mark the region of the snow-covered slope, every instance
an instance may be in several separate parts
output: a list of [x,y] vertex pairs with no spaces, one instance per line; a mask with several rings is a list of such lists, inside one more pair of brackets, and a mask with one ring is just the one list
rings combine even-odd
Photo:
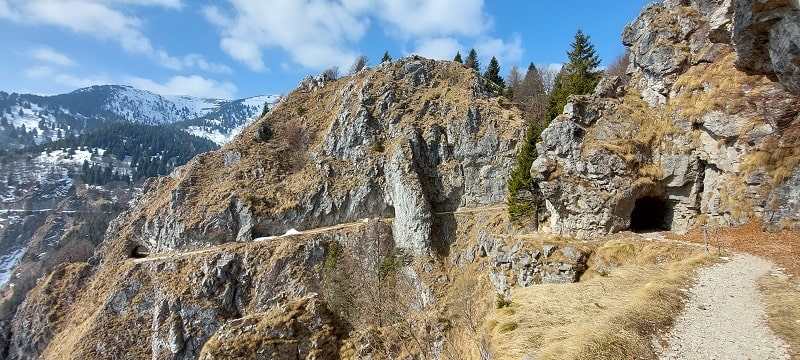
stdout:
[[209,99],[186,96],[165,96],[127,86],[111,85],[99,85],[80,89],[66,94],[46,96],[0,92],[0,148],[16,148],[55,140],[79,134],[108,122],[121,121],[152,125],[174,124],[190,133],[213,140],[219,144],[226,142],[253,118],[261,114],[265,101],[273,105],[280,99],[280,95],[267,95],[235,100]]
[[224,144],[228,141],[262,113],[265,104],[270,108],[274,107],[281,99],[281,95],[263,95],[232,101],[222,105],[216,110],[196,119],[186,121],[180,124],[185,130],[191,134],[211,140],[220,145]]

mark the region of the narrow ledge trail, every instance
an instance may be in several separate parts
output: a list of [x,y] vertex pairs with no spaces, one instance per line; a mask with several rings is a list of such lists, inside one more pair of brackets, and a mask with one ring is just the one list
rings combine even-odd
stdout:
[[683,314],[677,319],[674,327],[662,337],[659,359],[663,360],[684,359],[790,359],[787,344],[775,335],[765,322],[766,314],[758,288],[758,279],[777,270],[774,264],[762,258],[742,253],[736,253],[725,262],[700,269],[695,283],[691,289]]

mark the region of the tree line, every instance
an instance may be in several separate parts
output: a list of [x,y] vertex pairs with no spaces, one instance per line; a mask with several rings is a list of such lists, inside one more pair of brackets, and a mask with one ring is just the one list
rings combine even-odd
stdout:
[[135,182],[144,178],[168,174],[172,169],[185,163],[197,154],[218,149],[217,145],[209,140],[192,135],[174,127],[136,124],[125,122],[114,122],[100,127],[87,133],[40,145],[27,148],[25,152],[47,152],[60,149],[68,149],[68,154],[74,154],[76,149],[105,149],[104,156],[112,155],[121,162],[129,157],[131,169],[130,173],[117,170],[110,164],[91,164],[87,162],[83,164],[81,177],[83,181],[89,184],[102,185],[112,181]]

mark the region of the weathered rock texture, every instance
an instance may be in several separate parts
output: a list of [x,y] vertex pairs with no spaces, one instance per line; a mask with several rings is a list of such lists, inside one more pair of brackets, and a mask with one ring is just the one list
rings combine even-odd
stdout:
[[797,28],[797,9],[785,1],[684,1],[668,0],[647,6],[638,18],[625,28],[622,41],[631,49],[630,83],[624,87],[619,79],[604,79],[593,95],[572,97],[563,112],[543,133],[538,149],[540,155],[530,171],[540,183],[550,217],[548,228],[556,233],[588,238],[630,228],[686,230],[700,223],[735,225],[762,217],[768,229],[799,226],[800,208],[794,186],[800,155],[798,148],[800,100],[795,89],[798,76],[792,74],[792,64],[797,64],[797,36],[787,36]]
[[[320,301],[309,298],[320,292],[321,268],[329,244],[353,236],[354,229],[312,236],[283,237],[280,241],[233,244],[204,251],[135,262],[129,261],[101,268],[92,279],[88,266],[74,266],[58,269],[33,291],[22,305],[12,326],[9,359],[63,358],[168,359],[197,359],[208,339],[222,329],[216,340],[217,347],[206,349],[207,358],[223,357],[235,350],[226,345],[226,339],[235,331],[264,342],[262,350],[270,349],[267,340],[278,348],[311,351],[302,343],[292,343],[291,338],[320,339],[319,347],[334,351],[338,334],[330,323],[333,319],[328,312],[319,310]],[[294,311],[305,324],[278,323],[277,312]],[[282,333],[284,344],[279,344],[274,338]],[[273,324],[252,324],[257,318]],[[333,338],[333,344],[322,341]],[[238,344],[242,347],[258,345]]]
[[[438,283],[434,259],[446,256],[461,227],[453,214],[458,210],[504,212],[505,180],[515,160],[516,146],[525,126],[518,112],[502,98],[485,90],[480,75],[461,64],[410,57],[341,79],[307,78],[299,88],[219,151],[203,154],[168,176],[151,180],[130,209],[111,223],[104,243],[89,262],[60,268],[41,282],[21,306],[11,324],[7,347],[10,359],[61,358],[169,359],[260,358],[335,358],[346,341],[351,351],[380,359],[376,341],[394,354],[440,353],[445,323],[439,324],[442,299],[433,290]],[[388,238],[386,258],[372,259],[372,252],[347,261],[355,270],[371,259],[367,271],[380,272],[375,278],[387,283],[386,269],[392,269],[392,279],[410,290],[396,301],[393,318],[404,320],[412,313],[427,311],[431,314],[399,327],[429,338],[424,349],[410,350],[396,342],[409,336],[397,334],[396,325],[379,323],[370,327],[337,313],[334,317],[324,298],[338,277],[331,275],[331,243],[352,255],[356,243]],[[305,232],[301,235],[278,237],[293,228]],[[384,225],[368,231],[362,229],[378,223]]]
[[734,9],[732,42],[738,55],[736,63],[737,67],[752,72],[775,76],[788,89],[796,94],[800,94],[800,9],[798,3],[787,0],[772,0],[768,1],[748,0],[735,1]]
[[139,203],[128,215],[125,224],[133,224],[132,241],[145,243],[154,252],[191,249],[233,241],[248,241],[256,237],[282,234],[290,228],[310,229],[374,217],[394,217],[394,236],[399,245],[423,254],[430,250],[431,219],[434,213],[499,203],[505,200],[505,177],[515,160],[515,148],[525,124],[517,111],[484,90],[483,79],[460,64],[409,57],[396,62],[386,62],[375,68],[336,81],[308,78],[271,111],[221,150],[200,156],[170,176],[157,179],[150,183]]

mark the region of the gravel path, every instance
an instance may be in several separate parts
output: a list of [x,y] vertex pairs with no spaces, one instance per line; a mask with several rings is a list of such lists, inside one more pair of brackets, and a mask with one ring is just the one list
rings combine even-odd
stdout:
[[683,314],[677,319],[675,327],[662,338],[667,344],[659,359],[790,359],[787,350],[788,346],[769,329],[764,320],[766,315],[757,286],[758,279],[775,268],[773,264],[761,258],[746,254],[736,254],[728,261],[700,270],[697,280],[690,292],[690,296]]

